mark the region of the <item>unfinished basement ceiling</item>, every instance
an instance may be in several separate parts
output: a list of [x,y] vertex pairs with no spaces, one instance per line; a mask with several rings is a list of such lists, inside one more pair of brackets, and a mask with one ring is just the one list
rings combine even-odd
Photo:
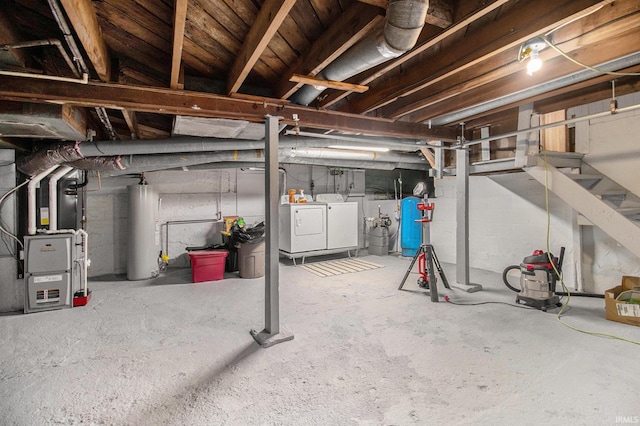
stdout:
[[[403,139],[455,141],[460,132],[459,123],[464,121],[469,135],[485,126],[502,131],[514,130],[519,105],[532,104],[535,112],[546,113],[611,97],[611,75],[594,73],[579,80],[573,76],[585,70],[549,47],[540,53],[545,66],[531,77],[526,74],[526,64],[516,60],[521,44],[534,36],[547,35],[566,54],[594,67],[607,63],[613,71],[640,72],[640,46],[637,42],[640,22],[640,3],[634,0],[609,1],[579,0],[496,0],[492,1],[464,0],[398,1],[376,0],[212,0],[208,1],[186,0],[49,0],[45,2],[6,0],[0,13],[0,44],[9,45],[47,39],[60,40],[70,58],[75,58],[70,42],[75,43],[89,72],[87,85],[78,82],[83,67],[72,70],[60,50],[50,45],[2,50],[0,68],[18,75],[0,74],[0,99],[14,102],[63,104],[87,108],[87,128],[96,130],[98,139],[110,139],[99,109],[104,108],[117,139],[158,139],[180,134],[253,139],[261,137],[254,123],[261,123],[267,114],[279,116],[288,129],[336,134],[375,135]],[[418,36],[412,48],[371,68],[340,82],[317,79],[325,70],[369,41],[387,40],[397,26]],[[30,148],[34,134],[9,135],[0,128],[0,138],[11,146]],[[304,84],[325,87],[307,106],[294,103]],[[638,76],[617,76],[616,94],[638,91]],[[63,77],[73,81],[57,81],[31,77],[37,75]],[[415,28],[415,15],[424,16],[424,26]],[[70,33],[62,34],[65,21]]]

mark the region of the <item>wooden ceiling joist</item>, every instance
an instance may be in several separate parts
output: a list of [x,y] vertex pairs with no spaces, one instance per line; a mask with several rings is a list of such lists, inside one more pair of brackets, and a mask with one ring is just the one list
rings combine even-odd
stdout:
[[[239,119],[255,122],[263,122],[266,115],[279,116],[284,124],[327,130],[346,131],[371,135],[416,139],[455,141],[456,130],[443,127],[430,127],[423,124],[397,121],[333,111],[324,111],[313,108],[291,105],[283,105],[281,100],[271,101],[265,97],[262,102],[230,98],[226,96],[178,90],[100,83],[79,84],[75,83],[55,82],[8,76],[0,79],[0,96],[10,100],[37,102],[61,102],[90,107],[101,106],[113,109],[129,109],[134,111],[193,116],[220,118]],[[294,121],[294,115],[298,116],[298,121]]]
[[[391,104],[380,109],[381,115],[390,118],[398,118],[436,103],[450,99],[460,94],[482,86],[496,80],[503,79],[514,73],[524,74],[525,65],[516,61],[516,48],[494,57],[492,61],[484,61],[472,68],[468,68],[412,94],[404,97]],[[590,45],[601,39],[612,39],[622,36],[632,28],[640,27],[640,15],[636,14],[625,18],[616,14],[613,24],[599,28],[592,28],[584,34],[571,31],[566,36],[558,34],[555,44],[566,53],[573,55],[577,54],[585,60],[588,54],[588,50],[581,47]],[[615,51],[619,52],[621,48],[625,55],[634,52],[636,48],[635,42],[625,47],[620,40],[616,45]],[[545,62],[557,58],[560,54],[551,49],[547,49],[539,55]],[[593,63],[598,61],[595,56],[587,61]],[[610,12],[614,12],[617,8],[610,8]],[[599,55],[594,50],[593,55]]]
[[173,34],[172,58],[171,67],[170,88],[174,89],[178,88],[180,73],[185,27],[188,0],[175,0],[174,25]]
[[122,112],[126,123],[128,128],[129,128],[132,139],[140,139],[140,129],[137,120],[135,112],[127,109],[123,109]]
[[370,90],[367,94],[351,101],[350,111],[360,113],[378,108],[395,101],[400,97],[404,97],[438,82],[447,77],[490,59],[503,52],[518,46],[527,40],[555,28],[559,25],[577,18],[593,9],[612,2],[612,0],[599,1],[595,0],[566,0],[560,4],[555,0],[541,0],[537,2],[527,2],[520,8],[510,10],[502,15],[490,25],[481,26],[477,31],[469,32],[461,42],[456,43],[455,47],[430,58],[423,63],[416,64],[399,80],[386,84],[379,90]]
[[266,0],[263,4],[254,23],[251,28],[231,68],[227,82],[227,93],[232,93],[237,92],[251,70],[288,14],[290,10],[295,4],[296,0]]
[[366,92],[369,88],[368,86],[358,85],[337,81],[326,80],[314,77],[300,75],[298,74],[293,74],[290,79],[291,82],[306,84],[310,85],[321,86],[337,90],[349,91],[358,93],[362,93]]
[[[425,23],[442,28],[446,28],[453,23],[453,6],[451,0],[429,0],[429,5],[427,14],[425,18]],[[390,0],[359,0],[360,2],[386,9],[388,6]]]
[[60,0],[68,17],[100,79],[105,82],[110,80],[110,73],[111,62],[106,44],[104,41],[93,4],[90,0]]
[[[19,32],[19,31],[13,23],[13,20],[9,18],[4,10],[0,10],[0,45],[12,44],[23,41],[22,37]],[[28,56],[23,49],[9,49],[9,52],[18,64],[23,67],[27,66],[28,60]]]
[[[407,53],[381,67],[378,67],[370,72],[364,74],[367,76],[358,80],[357,84],[367,85],[392,70],[400,66],[422,53],[432,48],[444,40],[450,37],[467,26],[492,12],[511,0],[496,0],[471,15],[464,18],[436,36],[417,46]],[[328,107],[336,103],[348,95],[348,93],[337,93],[327,97],[321,104],[324,107]],[[387,2],[389,0],[381,0]]]
[[288,73],[282,78],[275,91],[275,97],[287,99],[302,85],[292,83],[290,79],[292,75],[296,74],[314,76],[365,36],[377,25],[383,20],[381,9],[360,3],[354,3],[336,20],[296,62],[290,69]]
[[[540,72],[528,77],[522,68],[522,72],[512,74],[507,77],[466,91],[453,98],[447,100],[461,110],[481,103],[504,97],[512,93],[517,93],[533,87],[542,87],[546,81],[558,79],[579,71],[585,70],[562,56],[558,56],[545,63],[544,72]],[[595,65],[607,62],[637,52],[637,31],[633,28],[605,42],[599,43],[597,47],[586,47],[576,56],[589,56]],[[451,110],[443,108],[442,103],[437,103],[428,107],[420,109],[407,116],[412,121],[423,121],[446,114]],[[613,75],[607,78],[614,79]],[[530,101],[521,101],[525,103]]]

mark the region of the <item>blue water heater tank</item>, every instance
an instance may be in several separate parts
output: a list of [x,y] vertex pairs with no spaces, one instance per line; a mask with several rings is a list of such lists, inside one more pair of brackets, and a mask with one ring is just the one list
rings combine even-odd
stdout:
[[421,223],[415,221],[422,218],[421,212],[419,211],[417,206],[421,201],[421,199],[414,197],[407,197],[402,200],[401,205],[401,220],[400,224],[402,256],[414,257],[422,243],[422,232]]

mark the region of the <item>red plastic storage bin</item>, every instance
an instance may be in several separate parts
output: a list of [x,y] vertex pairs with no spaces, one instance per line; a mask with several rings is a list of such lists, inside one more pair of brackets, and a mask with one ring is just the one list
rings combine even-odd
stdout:
[[223,250],[218,250],[214,251],[199,251],[188,253],[191,260],[192,274],[192,283],[220,280],[224,278],[225,262],[229,251]]

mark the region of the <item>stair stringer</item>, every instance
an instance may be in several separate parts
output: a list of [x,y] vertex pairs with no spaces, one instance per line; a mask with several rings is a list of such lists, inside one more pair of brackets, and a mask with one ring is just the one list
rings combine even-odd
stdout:
[[545,185],[545,175],[547,175],[548,186],[549,190],[558,196],[595,225],[626,248],[637,257],[640,258],[640,227],[619,212],[610,204],[605,202],[555,167],[547,164],[545,168],[544,160],[540,159],[538,165],[523,169],[540,184]]

